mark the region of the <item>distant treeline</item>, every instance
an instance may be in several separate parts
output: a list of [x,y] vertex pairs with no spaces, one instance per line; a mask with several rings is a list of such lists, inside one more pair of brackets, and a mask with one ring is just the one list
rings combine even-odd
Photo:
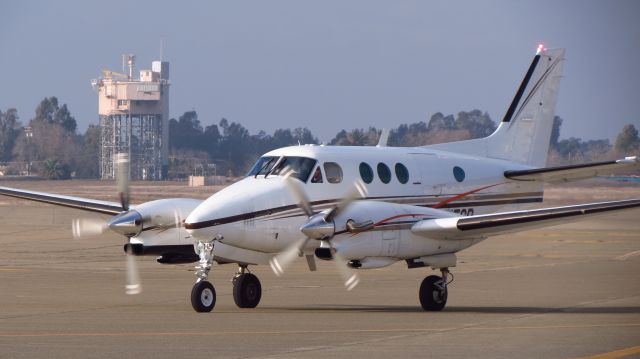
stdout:
[[[56,97],[42,99],[35,110],[35,116],[23,125],[15,108],[0,112],[0,171],[4,174],[22,174],[29,173],[51,178],[99,178],[99,158],[100,134],[98,126],[90,125],[84,133],[78,133],[76,121],[65,104],[60,106]],[[217,124],[202,126],[196,111],[187,111],[176,119],[172,118],[169,123],[169,177],[173,179],[183,178],[192,174],[242,175],[259,155],[276,148],[300,144],[320,144],[308,128],[279,129],[270,134],[261,131],[253,135],[241,124],[223,119]],[[428,121],[401,125],[390,130],[389,146],[417,146],[489,136],[498,126],[485,111],[473,110],[460,112],[456,115],[433,114]],[[572,137],[560,140],[562,119],[555,116],[548,165],[559,165],[606,160],[640,154],[640,140],[637,130],[633,124],[624,125],[613,144],[607,139],[587,140]],[[377,143],[381,131],[375,127],[340,130],[328,145],[373,145]]]

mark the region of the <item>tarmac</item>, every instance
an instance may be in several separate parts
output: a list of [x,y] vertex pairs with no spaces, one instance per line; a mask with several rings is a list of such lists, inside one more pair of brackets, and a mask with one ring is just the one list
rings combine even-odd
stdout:
[[[361,283],[352,292],[345,291],[331,263],[318,261],[318,272],[309,272],[302,259],[282,277],[276,277],[268,267],[250,267],[263,283],[263,299],[256,309],[238,309],[233,302],[230,280],[237,268],[233,265],[214,266],[211,277],[217,292],[217,303],[213,313],[194,313],[189,297],[195,278],[192,265],[160,265],[151,257],[138,258],[144,291],[138,296],[127,296],[124,289],[125,275],[124,239],[110,233],[84,240],[71,239],[70,221],[76,217],[97,215],[43,204],[0,198],[0,358],[185,358],[197,356],[219,358],[377,358],[402,357],[511,358],[640,357],[640,210],[631,210],[546,229],[492,238],[458,254],[459,265],[451,270],[456,280],[450,285],[448,305],[443,312],[423,312],[417,294],[421,280],[433,272],[428,269],[407,269],[403,262],[378,270],[360,271]],[[82,193],[80,185],[39,184],[22,186],[48,187],[51,192]],[[95,186],[107,193],[112,189],[97,182]],[[640,199],[640,187],[632,192]]]

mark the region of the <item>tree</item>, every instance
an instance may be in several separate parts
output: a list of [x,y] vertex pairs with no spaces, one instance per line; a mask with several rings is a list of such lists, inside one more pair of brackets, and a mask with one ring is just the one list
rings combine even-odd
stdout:
[[[76,170],[76,164],[82,151],[75,131],[70,131],[60,122],[49,120],[48,114],[56,115],[47,109],[57,106],[57,100],[53,97],[54,100],[46,99],[41,102],[36,111],[36,117],[29,122],[30,131],[22,131],[18,137],[14,148],[14,152],[18,161],[34,163],[34,169],[41,174],[45,175],[43,166],[39,166],[39,163],[43,163],[47,160],[57,160],[66,169],[71,173]],[[68,113],[68,109],[62,111]]]
[[389,140],[389,145],[394,146],[420,146],[439,143],[464,140],[489,136],[495,131],[497,127],[488,114],[477,109],[468,112],[462,111],[458,113],[456,117],[449,115],[446,116],[440,112],[433,114],[430,118],[428,125],[421,121],[413,124],[402,124],[395,129],[391,130]]
[[427,129],[430,131],[434,131],[451,130],[455,129],[455,121],[453,116],[451,115],[445,117],[441,112],[437,112],[431,116]]
[[205,146],[204,139],[204,131],[201,125],[196,112],[192,110],[184,113],[177,119],[171,119],[169,122],[170,147],[176,149],[180,149],[203,150]]
[[290,129],[277,129],[271,137],[271,141],[267,138],[265,138],[269,136],[260,136],[265,139],[269,142],[269,147],[277,148],[289,146],[296,144],[296,141]]
[[99,127],[95,125],[90,125],[84,134],[80,138],[81,145],[82,150],[78,157],[76,169],[76,177],[83,178],[99,178],[100,174],[100,166],[99,168],[100,158],[101,133]]
[[558,116],[554,116],[552,129],[550,141],[550,149],[553,149],[557,147],[560,134],[561,126],[563,122],[562,118]]
[[218,127],[215,123],[211,125],[206,127],[203,134],[204,150],[208,153],[211,158],[214,158],[218,150],[221,137]]
[[62,107],[59,107],[57,98],[54,96],[42,100],[36,108],[36,115],[31,121],[45,122],[51,124],[57,124],[63,127],[66,131],[75,133],[77,126],[76,120],[70,113],[66,104],[63,104]]
[[640,150],[640,139],[638,136],[638,131],[633,124],[626,124],[616,138],[615,145],[615,149],[621,153],[628,154],[632,152]]
[[66,131],[75,133],[77,126],[76,120],[70,113],[68,109],[66,104],[62,104],[64,105],[58,109],[55,113],[54,118],[54,122],[60,124]]
[[458,113],[458,116],[455,121],[455,129],[469,131],[471,138],[482,138],[491,135],[496,129],[496,125],[487,113],[476,109],[469,112],[462,111]]
[[56,159],[49,159],[44,162],[43,169],[43,177],[56,180],[61,179],[66,179],[70,178],[70,172],[68,166],[62,163]]
[[319,142],[318,138],[315,137],[308,128],[304,128],[298,127],[293,130],[293,139],[298,142],[302,144],[318,144]]
[[13,150],[17,139],[20,133],[20,122],[18,121],[19,117],[15,108],[10,108],[5,112],[0,111],[0,161],[11,161],[13,154]]
[[244,173],[257,156],[276,148],[305,143],[318,143],[318,141],[307,128],[286,129],[276,129],[272,136],[262,131],[252,136],[247,129],[238,123],[229,121],[223,117],[218,125],[214,124],[207,126],[203,129],[195,111],[187,111],[177,119],[171,119],[169,123],[169,136],[171,160],[170,165],[171,176],[183,177],[193,172],[193,166],[205,166],[209,163],[214,162],[218,165],[219,174],[230,168],[234,174]]
[[248,166],[248,161],[252,161],[254,156],[251,150],[253,148],[249,131],[240,124],[233,122],[229,123],[224,117],[219,123],[219,127],[222,128],[222,138],[220,142],[220,148],[219,155],[226,160],[232,172],[237,175],[243,172]]
[[366,130],[362,129],[353,129],[349,132],[343,130],[338,133],[335,138],[330,141],[329,145],[354,146],[364,146],[377,145],[380,133],[381,132],[374,127],[370,127]]
[[50,98],[46,97],[40,102],[36,108],[36,115],[32,120],[39,121],[44,121],[52,124],[55,114],[58,109],[58,101],[55,96]]

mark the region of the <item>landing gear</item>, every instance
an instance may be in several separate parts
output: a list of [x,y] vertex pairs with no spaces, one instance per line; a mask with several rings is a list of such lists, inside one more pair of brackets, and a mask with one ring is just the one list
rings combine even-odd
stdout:
[[441,268],[442,277],[432,275],[425,278],[420,286],[419,295],[420,302],[424,310],[431,311],[441,311],[446,305],[448,293],[447,286],[450,282],[448,276],[450,273],[448,268]]
[[213,286],[210,282],[206,281],[199,281],[193,286],[191,294],[191,302],[193,307],[196,312],[211,312],[215,306],[216,300],[216,294],[215,290]]
[[254,275],[250,273],[245,273],[247,266],[240,266],[239,271],[233,279],[233,295],[236,305],[240,308],[254,308],[259,304],[261,297],[261,285],[259,279]]
[[216,300],[216,293],[212,284],[208,280],[208,274],[211,268],[213,261],[213,254],[214,242],[217,238],[217,237],[208,242],[199,241],[195,246],[195,250],[200,258],[198,265],[196,267],[196,272],[197,280],[192,289],[191,296],[191,301],[193,309],[197,312],[211,312],[215,306]]

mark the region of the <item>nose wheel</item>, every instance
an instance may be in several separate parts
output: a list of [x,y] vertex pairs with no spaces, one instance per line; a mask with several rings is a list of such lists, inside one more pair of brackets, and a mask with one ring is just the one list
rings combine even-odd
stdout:
[[211,312],[215,306],[216,300],[216,292],[214,286],[210,282],[206,281],[199,281],[193,286],[191,294],[191,302],[193,307],[196,312]]
[[419,291],[419,296],[420,302],[424,310],[429,311],[441,311],[446,305],[448,294],[447,286],[450,282],[448,276],[450,274],[447,268],[441,269],[442,277],[434,275],[428,276],[422,282]]

